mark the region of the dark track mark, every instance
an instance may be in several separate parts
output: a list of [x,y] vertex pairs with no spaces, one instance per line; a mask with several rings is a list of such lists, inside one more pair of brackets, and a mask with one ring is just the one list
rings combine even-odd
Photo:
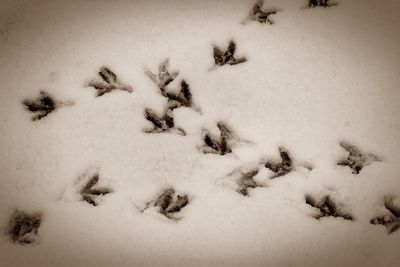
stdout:
[[150,129],[143,130],[147,133],[154,133],[169,132],[172,130],[176,130],[174,131],[181,135],[186,135],[185,131],[181,128],[175,126],[173,114],[172,110],[168,109],[165,112],[162,116],[157,115],[152,109],[146,107],[145,112],[145,118],[153,124],[153,127]]
[[188,84],[185,80],[181,80],[180,88],[179,92],[172,92],[167,90],[167,85],[171,83],[178,76],[179,72],[175,72],[169,73],[168,69],[169,61],[168,59],[159,65],[159,72],[157,76],[150,71],[145,71],[146,74],[158,87],[162,96],[166,97],[168,99],[167,108],[173,110],[180,107],[188,107],[200,112],[200,108],[193,104],[193,98]]
[[386,197],[385,200],[384,205],[387,210],[392,214],[389,215],[381,216],[374,218],[370,221],[370,223],[375,225],[379,224],[385,226],[387,230],[388,234],[390,234],[400,229],[400,207],[396,207],[393,203],[393,198]]
[[323,217],[327,217],[331,216],[336,217],[341,217],[345,219],[346,220],[353,220],[353,217],[349,214],[344,213],[339,210],[338,210],[337,206],[330,196],[328,195],[324,197],[318,202],[312,197],[306,194],[305,198],[306,204],[307,204],[317,209],[319,209],[320,212],[321,213],[313,217],[318,220]]
[[370,164],[375,161],[381,161],[381,159],[377,156],[373,154],[363,154],[357,147],[346,142],[342,141],[341,143],[340,141],[340,146],[346,150],[349,153],[347,157],[340,160],[337,164],[337,165],[350,167],[353,171],[351,172],[354,174],[359,174],[359,173],[362,169],[364,167]]
[[162,95],[166,97],[166,86],[173,81],[178,76],[179,72],[175,72],[169,73],[168,68],[169,64],[169,60],[167,59],[159,65],[158,75],[153,74],[150,70],[145,72],[148,77],[154,82],[155,82],[160,90]]
[[268,23],[271,25],[275,23],[269,18],[272,15],[276,14],[279,10],[274,8],[271,8],[267,10],[262,10],[262,6],[264,5],[264,1],[262,0],[258,0],[254,5],[252,8],[248,17],[246,20],[250,20],[257,21],[261,23]]
[[44,91],[41,91],[39,96],[35,99],[28,99],[23,101],[23,104],[26,106],[27,110],[35,114],[32,118],[33,121],[39,120],[45,117],[57,108],[57,104],[56,102],[51,95]]
[[263,187],[263,186],[259,184],[254,180],[254,175],[255,177],[258,173],[259,172],[257,168],[256,170],[252,170],[248,172],[242,174],[240,177],[236,182],[239,187],[236,191],[244,196],[249,196],[248,188],[249,189],[250,188]]
[[226,124],[222,122],[218,122],[217,125],[220,131],[220,137],[218,141],[216,138],[212,137],[208,130],[204,130],[203,139],[203,153],[212,153],[222,155],[224,155],[232,152],[231,141],[235,139],[235,135],[232,131]]
[[108,194],[112,192],[112,190],[108,188],[92,188],[98,183],[99,179],[99,175],[98,174],[94,174],[89,180],[85,186],[81,189],[80,193],[82,197],[82,200],[85,201],[94,206],[97,206],[98,204],[96,200],[98,197],[104,195]]
[[183,106],[186,107],[192,107],[192,95],[189,86],[184,79],[181,82],[181,89],[179,93],[178,94],[170,92],[166,92],[165,96],[168,98],[168,109],[172,110]]
[[130,93],[134,91],[133,90],[131,86],[120,83],[115,73],[111,71],[108,67],[101,67],[100,72],[99,70],[98,75],[101,77],[102,81],[90,81],[88,84],[89,87],[94,87],[97,91],[97,97],[99,97],[114,90],[121,90],[126,91]]
[[291,157],[290,157],[288,152],[285,148],[281,147],[279,147],[279,149],[281,160],[280,162],[273,161],[269,160],[265,163],[265,167],[269,169],[273,172],[276,173],[270,178],[275,178],[286,175],[287,174],[291,172],[293,167],[293,163]]
[[[189,204],[189,199],[188,195],[184,194],[185,195],[176,194],[175,190],[172,188],[167,188],[161,193],[153,203],[153,206],[158,207],[160,215],[161,214],[162,214],[168,218],[178,220],[175,216],[176,213],[180,212],[183,208]],[[145,207],[148,208],[150,204],[150,203]]]
[[339,4],[335,3],[330,3],[330,0],[309,0],[308,3],[308,7],[312,8],[319,7],[323,7],[325,8],[333,6],[337,6]]
[[214,46],[213,50],[213,54],[215,63],[215,65],[220,66],[222,66],[226,64],[233,65],[243,63],[247,61],[247,58],[245,57],[238,58],[238,59],[234,57],[234,55],[236,51],[236,45],[235,43],[232,39],[229,43],[228,47],[225,52],[221,52],[223,51],[219,48],[220,47]]
[[41,216],[38,214],[32,214],[30,215],[25,212],[16,210],[12,215],[9,223],[9,227],[8,234],[13,242],[25,245],[26,244],[31,244],[36,242],[38,231],[39,226],[40,228],[41,220]]

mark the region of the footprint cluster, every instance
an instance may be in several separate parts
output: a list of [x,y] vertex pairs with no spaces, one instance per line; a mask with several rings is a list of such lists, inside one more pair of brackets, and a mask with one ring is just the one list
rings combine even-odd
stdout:
[[[142,131],[146,133],[175,133],[185,137],[186,131],[181,127],[176,125],[174,119],[174,110],[184,107],[192,109],[202,115],[202,110],[194,101],[189,83],[184,79],[180,79],[178,88],[171,88],[171,84],[179,77],[179,71],[169,71],[169,60],[167,59],[159,65],[157,74],[148,70],[144,73],[154,82],[160,94],[166,101],[163,112],[159,114],[149,107],[144,109],[144,117],[152,126]],[[269,159],[264,161],[256,168],[245,171],[239,169],[233,172],[237,188],[236,191],[243,196],[249,196],[250,189],[267,186],[255,180],[262,166],[273,173],[269,178],[273,179],[284,176],[295,170],[295,162],[287,149],[283,147],[278,147],[280,159]],[[37,241],[38,230],[42,220],[40,212],[30,214],[17,209],[11,216],[9,223],[8,235],[13,242],[21,244],[31,244]],[[216,123],[220,135],[213,135],[209,129],[203,129],[201,138],[202,144],[200,151],[205,154],[213,154],[224,156],[233,152],[234,144],[243,141],[226,122],[220,121]],[[169,219],[176,220],[180,219],[179,213],[190,204],[190,198],[187,194],[177,193],[172,186],[163,190],[152,200],[148,202],[142,211],[152,208],[156,208],[158,212]],[[46,91],[40,91],[39,96],[35,98],[25,99],[22,103],[29,112],[33,113],[32,120],[37,121],[43,119],[60,107],[73,105],[74,101],[58,101]],[[87,82],[86,87],[94,88],[97,98],[117,90],[133,93],[132,86],[123,83],[109,67],[102,66],[98,73],[98,78]],[[358,147],[342,140],[339,144],[348,154],[338,161],[337,165],[350,168],[354,175],[358,175],[364,167],[382,159],[374,154],[362,152]],[[304,201],[316,211],[314,218],[318,220],[324,217],[340,217],[346,220],[354,220],[352,215],[342,210],[341,206],[329,194],[320,199],[318,199],[306,194]],[[95,207],[99,205],[101,198],[113,192],[111,188],[98,186],[100,175],[92,174],[79,191],[81,201],[85,202]],[[236,44],[234,40],[230,40],[226,48],[214,46],[212,55],[215,67],[221,67],[225,65],[237,65],[248,61],[246,56],[236,56]],[[389,235],[400,228],[400,207],[395,205],[392,198],[385,197],[384,207],[386,208],[387,214],[371,219],[370,224],[386,226]],[[264,8],[264,1],[260,0],[255,3],[244,22],[255,21],[264,24],[274,25],[274,22],[271,17],[282,11],[276,8]],[[308,0],[308,8],[324,7],[325,8],[338,5],[327,0]],[[312,170],[309,164],[306,168]]]

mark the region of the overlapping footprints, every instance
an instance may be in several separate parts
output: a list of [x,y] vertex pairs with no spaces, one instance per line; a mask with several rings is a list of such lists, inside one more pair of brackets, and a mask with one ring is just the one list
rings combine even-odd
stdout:
[[[145,119],[152,123],[152,128],[143,130],[148,133],[174,132],[181,135],[185,135],[185,130],[175,125],[173,110],[183,107],[191,108],[201,114],[201,110],[195,103],[187,80],[181,79],[178,89],[167,88],[179,75],[178,71],[169,72],[169,63],[168,58],[159,65],[158,74],[153,74],[150,70],[144,73],[156,84],[161,95],[167,99],[167,103],[162,114],[158,114],[151,108],[145,108]],[[28,214],[22,211],[15,211],[11,216],[8,233],[12,241],[21,244],[28,244],[35,243],[41,222],[41,217],[40,213]],[[214,137],[209,130],[203,129],[201,151],[206,154],[210,153],[223,156],[232,152],[233,145],[241,140],[226,123],[221,121],[216,124],[220,132],[220,137]],[[170,187],[164,190],[152,201],[146,204],[146,209],[152,207],[157,208],[159,213],[170,219],[179,220],[178,213],[190,203],[190,197],[186,194],[177,194],[174,188]],[[40,120],[55,111],[58,107],[72,105],[71,101],[62,102],[57,100],[47,92],[41,90],[37,99],[27,99],[22,102],[27,110],[33,113],[32,121]],[[350,167],[353,174],[359,174],[364,167],[376,161],[381,161],[381,158],[373,154],[363,153],[357,147],[343,141],[339,145],[348,152],[347,156],[338,161],[337,165]],[[98,97],[116,90],[120,90],[132,93],[134,88],[121,82],[116,75],[109,67],[103,66],[98,73],[100,79],[90,81],[86,86],[95,88]],[[305,202],[317,210],[316,220],[325,217],[341,217],[347,220],[353,220],[353,216],[340,210],[341,205],[336,203],[329,194],[318,200],[309,195],[305,195]],[[374,218],[369,223],[386,226],[389,235],[400,228],[400,208],[393,203],[393,199],[385,197],[384,205],[388,212],[388,214]],[[231,173],[236,179],[237,192],[244,196],[249,196],[249,189],[266,186],[255,179],[260,171],[259,167],[245,171],[238,169]],[[87,182],[79,191],[82,200],[96,207],[99,203],[99,198],[112,192],[110,188],[98,187],[99,175],[95,174],[90,176]],[[230,40],[227,49],[213,46],[213,57],[215,66],[236,65],[246,62],[247,58],[243,56],[236,56],[236,44],[234,40]],[[270,179],[284,176],[294,170],[293,161],[287,149],[279,147],[280,160],[266,160],[262,165],[273,173]],[[257,21],[263,24],[275,24],[270,17],[281,10],[274,8],[263,8],[264,1],[258,0],[254,5],[245,21]],[[308,0],[308,8],[323,7],[329,7],[338,5],[327,0]]]
[[157,75],[148,70],[145,71],[146,74],[157,86],[161,95],[167,99],[167,103],[165,107],[162,115],[157,114],[152,108],[145,108],[145,118],[153,124],[153,127],[149,129],[144,129],[144,132],[150,133],[174,132],[180,135],[187,135],[184,129],[175,125],[173,111],[178,108],[183,107],[193,108],[196,111],[201,113],[201,109],[193,103],[193,97],[188,83],[182,78],[180,85],[180,90],[177,92],[166,87],[171,84],[180,73],[177,71],[169,73],[169,60],[165,59],[159,66],[158,73]]

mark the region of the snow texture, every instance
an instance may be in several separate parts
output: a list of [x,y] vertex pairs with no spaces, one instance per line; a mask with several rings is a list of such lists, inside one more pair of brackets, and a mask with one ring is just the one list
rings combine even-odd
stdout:
[[400,171],[400,52],[400,1],[349,0],[333,1],[281,0],[259,1],[253,0],[89,1],[1,0],[0,5],[0,123],[0,266],[342,266],[398,266],[400,261],[399,247]]

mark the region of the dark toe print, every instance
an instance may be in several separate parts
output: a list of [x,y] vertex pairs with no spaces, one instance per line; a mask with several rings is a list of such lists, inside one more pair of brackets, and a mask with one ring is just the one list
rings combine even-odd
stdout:
[[166,188],[168,189],[163,190],[155,200],[147,204],[144,210],[152,206],[157,207],[159,213],[170,219],[179,220],[180,218],[176,216],[182,209],[188,205],[190,201],[188,195],[184,194],[176,194],[175,189],[171,188]]
[[150,71],[146,71],[146,75],[157,85],[161,95],[168,99],[167,108],[173,110],[182,107],[187,107],[192,108],[197,111],[201,112],[200,108],[195,105],[194,106],[192,94],[190,90],[189,84],[182,78],[180,85],[180,90],[175,90],[178,92],[168,90],[167,86],[178,76],[179,72],[175,72],[169,73],[168,68],[169,63],[168,59],[160,64],[158,76],[154,74]]
[[179,92],[179,93],[170,92],[166,92],[165,96],[168,98],[168,109],[175,109],[181,107],[192,107],[192,95],[189,86],[184,79],[181,82],[181,88]]
[[340,146],[345,149],[348,153],[348,156],[340,160],[337,164],[337,165],[350,167],[353,171],[351,172],[354,174],[359,174],[359,173],[362,169],[364,167],[370,164],[375,161],[381,161],[381,159],[377,156],[373,154],[361,153],[360,149],[359,149],[355,146],[343,141],[341,143],[340,141]]
[[387,197],[385,199],[384,205],[386,209],[390,212],[390,214],[374,218],[370,221],[371,224],[375,224],[375,225],[379,224],[385,226],[387,230],[388,234],[390,234],[396,231],[400,228],[400,207],[395,206],[393,202],[393,198]]
[[231,141],[232,141],[238,138],[236,136],[232,131],[224,122],[218,122],[217,125],[220,131],[220,136],[218,139],[214,137],[210,134],[208,130],[204,130],[203,137],[203,153],[212,153],[222,155],[224,155],[232,152],[232,148]]
[[174,72],[170,73],[168,70],[169,64],[169,60],[167,59],[159,65],[158,75],[154,74],[150,71],[145,71],[146,75],[157,85],[160,90],[161,94],[166,97],[166,86],[172,82],[178,76],[179,72]]
[[330,196],[328,195],[324,197],[318,202],[312,197],[310,195],[306,195],[305,198],[306,204],[307,204],[319,210],[319,214],[313,217],[319,220],[320,218],[332,216],[333,217],[341,217],[347,220],[353,220],[353,217],[349,214],[343,212],[339,210],[337,206]]
[[258,169],[256,170],[252,170],[248,172],[244,173],[242,173],[238,180],[236,182],[238,186],[237,192],[243,195],[244,196],[249,196],[249,188],[264,187],[256,182],[254,179],[254,178],[258,173],[259,172]]
[[38,214],[28,214],[22,211],[16,210],[12,215],[9,223],[9,227],[8,234],[13,242],[21,244],[31,244],[37,242],[38,229],[41,223],[41,216]]
[[132,87],[128,85],[125,85],[119,82],[117,77],[115,73],[111,71],[108,67],[101,67],[100,72],[99,70],[98,75],[101,77],[102,81],[92,81],[88,83],[89,88],[90,87],[95,87],[93,88],[97,90],[97,96],[99,97],[114,90],[121,90],[126,91],[130,93],[133,91]]
[[157,133],[174,131],[179,134],[182,135],[186,135],[185,131],[181,128],[175,126],[173,114],[172,110],[168,109],[166,110],[164,114],[160,116],[155,113],[152,109],[146,107],[145,112],[145,116],[146,120],[147,120],[153,124],[153,128],[143,130],[147,133]]
[[252,8],[248,17],[247,20],[251,20],[260,22],[261,23],[267,23],[271,25],[275,23],[270,19],[270,16],[276,14],[279,10],[274,8],[262,10],[263,4],[264,6],[264,1],[262,0],[258,0],[254,5]]
[[246,62],[247,58],[245,57],[235,58],[236,46],[235,42],[232,39],[229,43],[228,48],[223,52],[220,47],[214,46],[213,50],[214,62],[215,60],[215,65],[220,66],[227,65],[225,64],[234,65]]
[[315,7],[326,7],[324,8],[328,7],[335,6],[337,5],[337,3],[333,3],[329,0],[309,0],[308,3],[308,7],[314,8]]
[[33,121],[39,120],[45,117],[50,113],[57,109],[57,103],[51,95],[44,91],[41,91],[39,96],[35,99],[28,99],[23,101],[23,104],[26,106],[27,110],[35,114],[32,118]]
[[291,158],[288,152],[285,148],[281,147],[279,149],[281,160],[280,162],[269,160],[265,163],[265,167],[269,169],[273,172],[276,173],[270,178],[275,178],[286,175],[287,174],[291,172],[293,167],[293,163]]
[[83,201],[85,201],[90,204],[94,206],[97,206],[98,204],[97,200],[99,196],[105,195],[110,193],[113,191],[110,189],[105,187],[95,188],[93,187],[98,183],[99,179],[99,175],[98,174],[94,174],[89,180],[85,186],[81,189],[80,193]]

